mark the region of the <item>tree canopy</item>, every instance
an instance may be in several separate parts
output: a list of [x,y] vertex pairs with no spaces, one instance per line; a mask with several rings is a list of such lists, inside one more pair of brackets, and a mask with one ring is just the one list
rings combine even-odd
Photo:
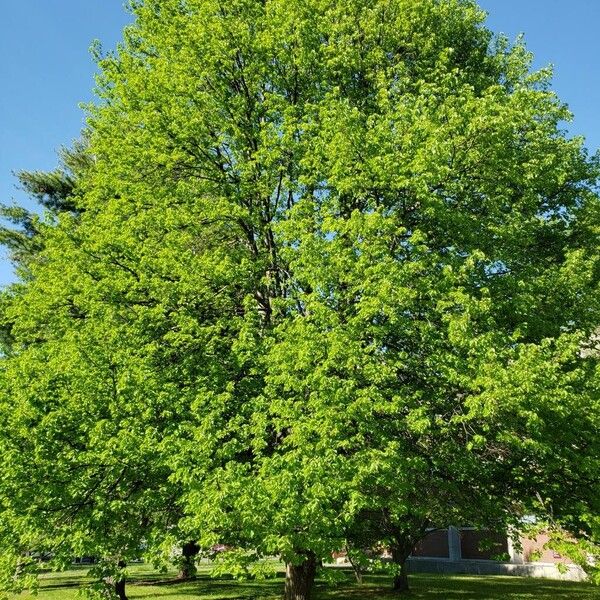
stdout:
[[25,551],[48,552],[60,562],[75,554],[94,554],[114,569],[144,551],[155,557],[190,539],[205,549],[219,542],[235,549],[228,554],[243,564],[277,554],[287,563],[286,600],[307,600],[317,566],[339,548],[365,537],[392,548],[398,591],[406,588],[405,560],[429,527],[467,523],[500,530],[520,527],[525,514],[548,520],[584,541],[590,553],[598,540],[599,400],[595,333],[600,322],[598,159],[561,128],[570,113],[551,90],[549,71],[533,72],[525,45],[496,37],[483,25],[485,15],[471,0],[231,0],[139,0],[130,5],[135,16],[116,52],[99,57],[98,102],[88,107],[84,168],[20,178],[54,211],[42,230],[26,279],[3,292],[4,339],[0,387],[0,452],[5,467],[0,486],[3,582],[12,585],[37,562],[22,558]]

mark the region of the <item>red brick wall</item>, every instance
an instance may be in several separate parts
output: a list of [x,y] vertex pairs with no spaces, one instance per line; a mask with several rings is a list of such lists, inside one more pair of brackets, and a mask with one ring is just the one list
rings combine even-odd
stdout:
[[478,531],[476,530],[460,529],[461,547],[461,554],[463,559],[471,559],[494,560],[500,555],[508,555],[508,547],[507,536]]
[[544,545],[549,541],[549,537],[544,534],[540,534],[534,539],[522,539],[521,541],[523,548],[522,552],[524,561],[527,562],[562,563],[570,563],[573,562],[552,551],[554,550],[543,549]]
[[418,557],[424,557],[449,558],[448,540],[448,533],[446,529],[442,530],[435,530],[428,534],[417,546],[411,555]]

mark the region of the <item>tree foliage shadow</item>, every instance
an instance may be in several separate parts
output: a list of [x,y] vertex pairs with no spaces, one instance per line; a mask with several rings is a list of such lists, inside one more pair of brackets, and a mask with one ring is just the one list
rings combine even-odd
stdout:
[[[278,598],[282,590],[282,578],[275,578],[271,580],[259,581],[245,581],[241,582],[233,579],[219,578],[212,578],[206,575],[200,575],[193,580],[187,581],[182,581],[174,578],[154,581],[131,581],[132,585],[149,588],[164,587],[172,588],[168,594],[174,596],[189,596],[201,598],[211,598],[227,600],[256,600]],[[137,597],[155,597],[150,591],[149,594]]]

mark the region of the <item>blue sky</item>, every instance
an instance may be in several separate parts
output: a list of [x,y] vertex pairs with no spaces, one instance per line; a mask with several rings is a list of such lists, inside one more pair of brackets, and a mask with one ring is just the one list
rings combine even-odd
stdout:
[[[123,8],[123,0],[0,0],[0,202],[24,201],[24,197],[16,188],[12,171],[20,169],[50,169],[56,166],[56,150],[76,138],[82,127],[82,113],[77,104],[92,99],[94,65],[88,50],[93,39],[99,39],[106,49],[114,47],[124,26],[130,18]],[[576,115],[570,129],[573,133],[586,135],[588,147],[594,151],[600,147],[600,123],[597,113],[600,102],[600,70],[597,65],[600,54],[600,0],[480,0],[480,5],[490,13],[488,24],[494,31],[502,31],[512,39],[520,32],[525,33],[528,46],[535,54],[535,65],[539,67],[552,63],[555,69],[554,88]],[[0,285],[12,281],[12,270],[0,250]]]
[[576,118],[569,128],[575,134],[585,135],[588,147],[595,152],[600,146],[600,122],[598,110],[600,106],[600,0],[479,0],[479,5],[489,13],[487,25],[495,32],[505,32],[512,40],[520,33],[524,33],[527,46],[535,55],[534,66],[541,67],[550,64],[554,66],[554,88],[563,101],[567,102]]

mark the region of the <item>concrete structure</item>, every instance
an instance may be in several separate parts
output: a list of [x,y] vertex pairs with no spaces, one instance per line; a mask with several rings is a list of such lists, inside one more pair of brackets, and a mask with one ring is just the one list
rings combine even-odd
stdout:
[[[548,541],[548,536],[541,535],[533,540],[524,538],[520,540],[521,552],[518,552],[510,537],[485,533],[473,528],[450,528],[432,530],[417,546],[409,559],[409,571],[415,572],[454,574],[511,575],[578,581],[586,579],[586,574],[581,568],[553,551],[543,548]],[[334,558],[338,565],[348,564],[344,553],[335,553]]]
[[[542,535],[533,540],[521,539],[522,554],[516,550],[512,541],[508,536],[496,536],[486,535],[475,529],[450,527],[447,529],[433,530],[417,547],[409,560],[411,572],[416,572],[515,575],[579,581],[586,578],[585,572],[579,567],[553,551],[543,548],[549,538]],[[559,570],[559,563],[565,566]]]

